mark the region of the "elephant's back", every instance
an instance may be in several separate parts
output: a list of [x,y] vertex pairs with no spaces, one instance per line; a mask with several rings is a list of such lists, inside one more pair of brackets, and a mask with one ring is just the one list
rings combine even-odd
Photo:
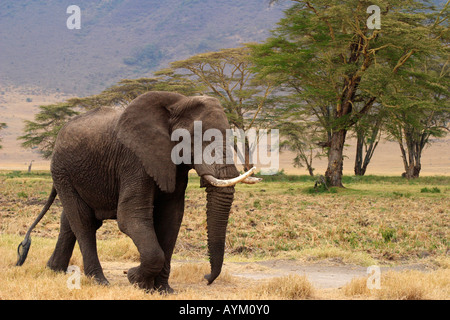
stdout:
[[76,163],[89,162],[93,166],[98,161],[104,161],[103,158],[108,156],[112,151],[115,139],[115,126],[120,116],[121,112],[112,108],[102,107],[90,111],[74,118],[64,125],[58,134],[55,145],[52,158],[52,164],[58,162],[65,166],[67,161],[72,165]]
[[122,112],[109,108],[103,107],[92,110],[69,121],[60,131],[56,141],[52,158],[51,169],[54,182],[57,187],[70,182],[84,200],[88,203],[91,196],[97,199],[96,205],[100,205],[104,209],[111,205],[117,192],[117,183],[115,179],[113,162],[117,156],[117,145],[115,135],[115,125]]
[[72,119],[66,123],[60,131],[60,135],[67,133],[71,134],[82,135],[89,135],[96,134],[101,131],[104,131],[109,129],[113,129],[116,122],[118,118],[122,112],[112,108],[108,107],[99,107],[77,116]]

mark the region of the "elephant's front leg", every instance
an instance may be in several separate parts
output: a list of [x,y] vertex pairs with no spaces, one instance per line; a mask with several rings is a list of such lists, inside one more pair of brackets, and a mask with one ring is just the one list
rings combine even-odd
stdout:
[[165,255],[165,263],[160,273],[155,279],[155,289],[169,293],[173,293],[173,289],[169,285],[168,281],[171,267],[171,259],[182,221],[184,213],[184,209],[185,193],[188,182],[188,177],[189,167],[183,166],[177,166],[176,188],[174,192],[169,194],[161,192],[157,192],[156,195],[154,213],[156,235]]
[[168,281],[171,267],[171,260],[183,216],[183,207],[180,208],[180,205],[178,201],[173,201],[156,205],[155,210],[155,228],[158,239],[165,256],[165,260],[163,268],[155,279],[155,289],[167,293],[173,293],[174,291],[169,285]]
[[135,244],[140,254],[140,259],[141,263],[138,267],[132,268],[128,271],[128,279],[133,284],[137,284],[140,288],[151,291],[154,287],[154,279],[160,272],[163,267],[165,259],[164,253],[159,244],[154,230],[153,211],[153,194],[151,195],[147,192],[134,191],[130,189],[122,194],[119,203],[117,215],[117,219],[120,230],[129,236]]

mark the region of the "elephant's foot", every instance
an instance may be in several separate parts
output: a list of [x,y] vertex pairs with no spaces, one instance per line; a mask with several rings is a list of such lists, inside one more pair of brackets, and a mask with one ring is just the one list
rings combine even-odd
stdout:
[[88,272],[90,273],[85,273],[86,276],[91,278],[99,285],[105,286],[109,286],[110,284],[109,282],[104,275],[103,272],[99,272],[93,273],[95,272]]
[[50,259],[47,263],[47,267],[53,271],[58,273],[61,272],[66,272],[68,265],[67,263],[56,263],[55,261],[51,260]]
[[174,289],[169,286],[168,284],[164,285],[156,285],[155,283],[154,289],[159,292],[159,293],[163,295],[166,294],[173,294],[175,293]]
[[100,276],[93,276],[93,278],[96,282],[98,284],[104,286],[109,286],[110,284],[108,280],[102,275],[102,276],[98,277]]
[[[110,284],[109,282],[104,275],[103,272],[99,272],[101,273],[94,273],[86,274],[87,277],[90,277],[94,279],[94,280],[97,284],[105,286],[109,286]],[[67,265],[65,264],[61,264],[53,263],[55,262],[51,260],[47,263],[47,267],[53,271],[58,273],[63,272],[67,272]]]
[[104,275],[101,267],[93,268],[86,268],[86,265],[84,269],[86,276],[92,278],[97,284],[105,286],[109,286],[110,284],[109,282]]
[[155,278],[154,283],[154,289],[156,290],[162,294],[173,294],[174,292],[174,290],[169,286],[168,279],[168,275],[162,275],[161,273]]
[[142,272],[140,267],[136,267],[129,269],[127,273],[128,280],[129,280],[131,284],[135,284],[139,286],[138,287],[147,291],[151,291],[154,290],[154,277],[145,276]]

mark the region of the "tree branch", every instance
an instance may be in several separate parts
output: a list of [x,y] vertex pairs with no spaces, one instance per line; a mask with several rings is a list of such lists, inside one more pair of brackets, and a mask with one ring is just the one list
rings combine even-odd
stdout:
[[327,25],[329,29],[330,37],[331,37],[333,41],[335,41],[335,37],[333,29],[329,21],[323,17],[320,16],[318,12],[309,2],[310,1],[306,1],[305,3],[307,6],[309,8],[315,13],[317,17],[318,17],[327,24]]
[[393,72],[395,74],[397,73],[399,68],[404,65],[409,58],[416,52],[416,49],[411,49],[407,54],[400,58],[396,66],[394,67]]

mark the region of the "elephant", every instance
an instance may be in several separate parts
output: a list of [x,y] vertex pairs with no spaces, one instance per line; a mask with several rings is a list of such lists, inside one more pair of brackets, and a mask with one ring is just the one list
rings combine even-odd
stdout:
[[51,159],[52,190],[45,206],[30,228],[18,248],[18,267],[24,263],[31,243],[30,233],[47,211],[58,194],[63,208],[60,220],[60,230],[55,249],[46,266],[55,271],[66,271],[77,240],[82,254],[85,275],[92,277],[100,284],[108,285],[98,258],[96,242],[96,231],[105,219],[116,219],[120,230],[132,239],[140,254],[140,265],[129,270],[127,276],[129,281],[145,290],[173,291],[168,282],[172,255],[178,235],[184,212],[184,202],[189,170],[194,169],[199,176],[201,185],[206,191],[207,238],[211,273],[204,276],[210,285],[220,274],[223,262],[227,224],[235,190],[234,185],[239,182],[255,183],[261,180],[252,176],[252,170],[240,175],[234,163],[230,164],[185,163],[175,164],[170,157],[175,142],[171,140],[171,133],[177,129],[184,129],[193,134],[193,121],[202,121],[203,130],[216,129],[224,134],[230,127],[222,106],[216,98],[205,96],[188,96],[171,92],[150,91],[137,97],[123,110],[106,107],[101,107],[77,116],[65,124],[58,134]]

